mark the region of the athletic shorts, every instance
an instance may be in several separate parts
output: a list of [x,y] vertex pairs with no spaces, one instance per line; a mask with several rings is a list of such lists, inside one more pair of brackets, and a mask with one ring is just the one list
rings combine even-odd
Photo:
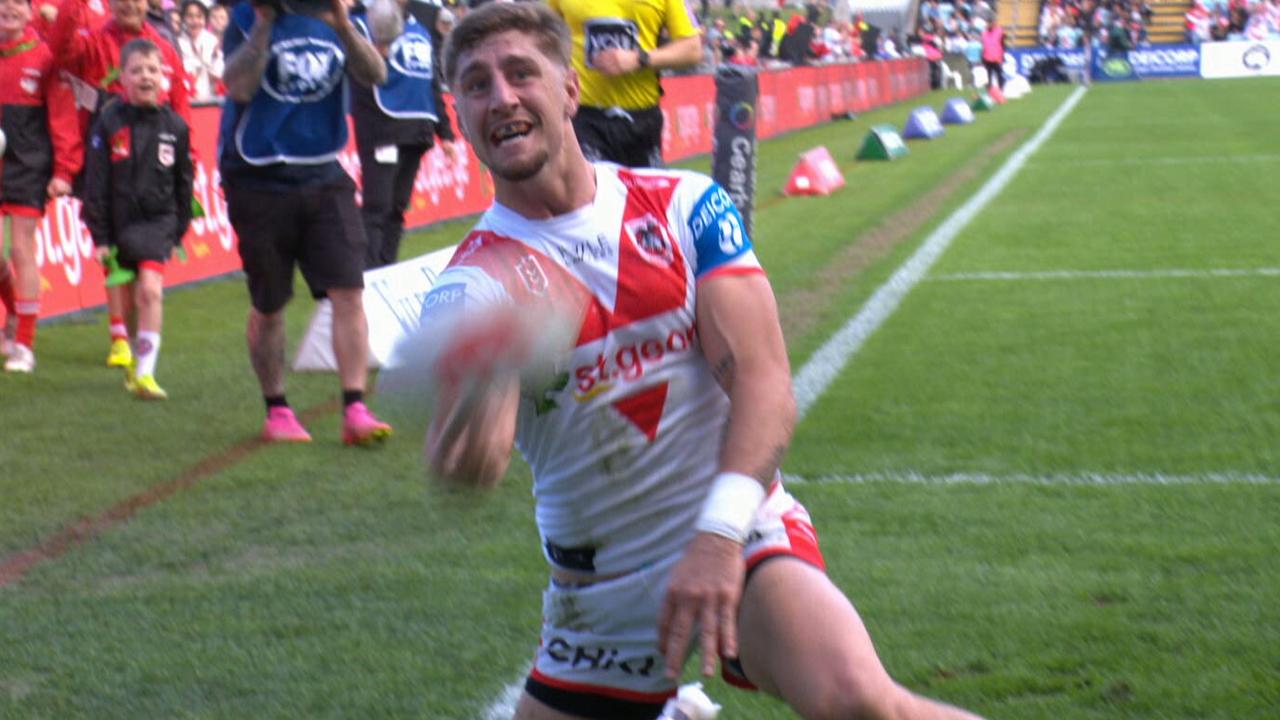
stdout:
[[115,244],[118,248],[118,261],[121,266],[135,270],[143,263],[163,264],[169,260],[174,249],[177,230],[177,218],[173,214],[127,225],[116,234]]
[[[535,663],[524,688],[531,696],[562,712],[598,720],[651,720],[659,714],[666,699],[675,694],[676,684],[664,677],[665,662],[658,648],[657,622],[672,568],[679,558],[674,556],[663,562],[617,578],[581,586],[568,586],[551,581],[543,596],[543,626]],[[763,562],[771,557],[792,556],[826,569],[808,511],[776,482],[757,514],[744,552],[748,575]],[[721,658],[725,680],[739,687],[753,689],[734,659]]]
[[663,166],[662,147],[663,116],[659,107],[638,110],[606,109],[582,105],[573,119],[573,125],[581,148],[587,159],[593,161],[604,160],[628,167],[659,167]]
[[354,197],[354,185],[349,181],[340,185],[301,188],[297,191],[275,192],[249,188],[225,187],[229,218],[238,238],[238,251],[246,277],[253,307],[264,314],[274,314],[292,298],[294,267],[300,268],[314,299],[323,298],[332,289],[362,289],[366,238]]

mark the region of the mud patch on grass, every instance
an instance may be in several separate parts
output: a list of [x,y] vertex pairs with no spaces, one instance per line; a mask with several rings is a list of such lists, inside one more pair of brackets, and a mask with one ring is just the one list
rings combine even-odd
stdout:
[[826,309],[850,279],[887,254],[929,222],[957,191],[976,178],[997,157],[1020,140],[1026,133],[1026,129],[1016,128],[1005,133],[980,151],[977,155],[912,204],[886,217],[881,223],[857,238],[832,259],[814,278],[812,282],[781,295],[778,299],[780,317],[785,337],[789,342],[801,339],[811,331]]

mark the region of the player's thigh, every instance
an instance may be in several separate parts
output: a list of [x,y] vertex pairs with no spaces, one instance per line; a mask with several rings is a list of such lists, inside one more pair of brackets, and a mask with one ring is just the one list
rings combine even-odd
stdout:
[[807,710],[827,704],[834,695],[852,699],[856,705],[874,704],[893,695],[897,688],[882,666],[863,623],[853,605],[823,571],[795,557],[778,557],[762,563],[752,574],[744,592],[739,617],[740,660],[748,678],[762,690],[779,696],[804,716]]

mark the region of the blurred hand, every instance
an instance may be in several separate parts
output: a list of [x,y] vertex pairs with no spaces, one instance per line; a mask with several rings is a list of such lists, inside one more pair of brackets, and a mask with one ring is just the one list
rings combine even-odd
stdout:
[[103,245],[99,246],[95,244],[94,253],[94,257],[101,263],[105,263],[107,258],[110,254],[110,247]]
[[70,183],[62,179],[56,177],[51,179],[47,186],[47,193],[50,198],[64,197],[70,194],[72,189]]

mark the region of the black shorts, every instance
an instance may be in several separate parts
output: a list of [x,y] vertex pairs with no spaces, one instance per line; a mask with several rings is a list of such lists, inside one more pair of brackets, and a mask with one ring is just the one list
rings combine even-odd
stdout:
[[295,265],[300,268],[314,298],[323,298],[332,289],[362,289],[366,238],[354,196],[354,184],[349,181],[341,185],[312,186],[293,191],[275,192],[252,188],[224,187],[229,218],[238,238],[238,251],[245,273],[253,307],[264,314],[272,314],[282,309],[292,296]]
[[167,215],[148,220],[131,223],[116,233],[114,243],[118,248],[118,262],[124,267],[135,269],[140,263],[149,261],[163,264],[169,260],[175,247],[178,221],[176,215]]
[[573,119],[573,125],[580,145],[588,161],[605,160],[629,167],[659,167],[663,166],[662,147],[663,115],[659,107],[637,110],[605,109],[582,105]]

